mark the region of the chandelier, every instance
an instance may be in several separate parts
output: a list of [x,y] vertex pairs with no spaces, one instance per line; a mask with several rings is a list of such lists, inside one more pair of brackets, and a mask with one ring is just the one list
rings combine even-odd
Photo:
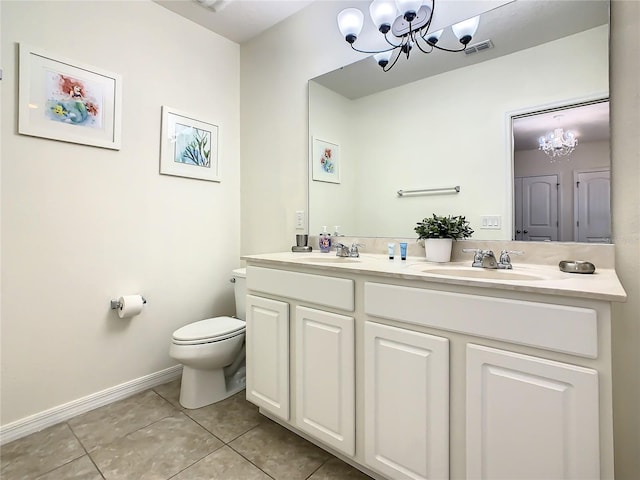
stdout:
[[565,131],[561,128],[556,128],[551,132],[549,132],[544,136],[539,137],[539,149],[552,158],[566,156],[570,155],[574,150],[578,143],[578,140],[572,131]]
[[357,48],[354,44],[363,27],[364,15],[358,8],[348,8],[340,12],[337,18],[340,31],[353,50],[362,53],[374,54],[374,58],[385,72],[389,71],[396,63],[401,55],[405,55],[408,60],[411,50],[417,49],[424,53],[430,53],[435,49],[450,52],[459,52],[464,51],[478,28],[479,20],[477,16],[452,25],[451,29],[462,45],[460,48],[447,48],[437,45],[444,29],[433,32],[429,32],[434,12],[435,0],[373,0],[369,7],[371,19],[385,39],[388,47],[378,50],[364,50]]

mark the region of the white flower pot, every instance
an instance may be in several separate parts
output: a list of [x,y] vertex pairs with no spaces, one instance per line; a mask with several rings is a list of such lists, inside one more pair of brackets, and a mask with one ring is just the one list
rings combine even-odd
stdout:
[[425,239],[425,248],[426,260],[432,262],[444,263],[450,261],[451,257],[452,245],[453,239],[449,238],[433,238],[431,239]]

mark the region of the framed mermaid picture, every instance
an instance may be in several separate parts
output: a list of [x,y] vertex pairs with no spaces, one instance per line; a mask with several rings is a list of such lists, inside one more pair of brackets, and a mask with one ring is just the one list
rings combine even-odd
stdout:
[[339,145],[323,140],[316,138],[312,138],[312,180],[333,183],[340,183],[340,149]]
[[19,82],[19,133],[21,134],[86,145],[119,150],[121,141],[121,109],[122,83],[120,75],[37,49],[21,42],[20,48]]

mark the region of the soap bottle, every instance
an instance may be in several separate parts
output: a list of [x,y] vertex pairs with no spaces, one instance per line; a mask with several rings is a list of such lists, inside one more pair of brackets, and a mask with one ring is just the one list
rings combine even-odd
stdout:
[[323,225],[323,231],[319,236],[319,247],[321,252],[323,253],[327,253],[330,251],[331,247],[331,237],[329,233],[327,231],[327,227]]

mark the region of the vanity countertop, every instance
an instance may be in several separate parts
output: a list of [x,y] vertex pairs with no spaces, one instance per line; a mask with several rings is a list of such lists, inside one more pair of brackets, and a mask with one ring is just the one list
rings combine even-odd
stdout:
[[513,270],[489,270],[471,267],[469,261],[464,262],[438,263],[427,262],[424,258],[410,256],[404,261],[397,257],[393,260],[388,259],[386,255],[364,253],[357,259],[335,257],[335,253],[303,253],[281,252],[276,253],[249,255],[240,257],[250,265],[269,267],[295,267],[322,274],[333,272],[356,273],[391,278],[396,278],[446,284],[534,293],[610,301],[623,302],[627,297],[614,269],[599,268],[592,274],[578,274],[561,272],[557,266],[519,263],[513,260]]

